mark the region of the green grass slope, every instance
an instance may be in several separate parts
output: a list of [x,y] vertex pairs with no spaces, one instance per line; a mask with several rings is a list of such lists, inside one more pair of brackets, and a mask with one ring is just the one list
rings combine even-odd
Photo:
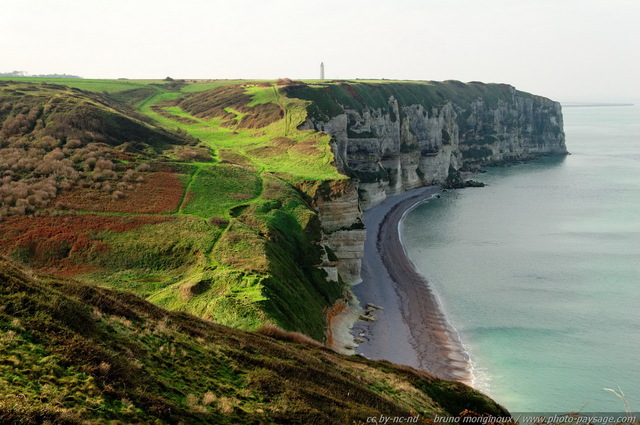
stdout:
[[373,362],[362,358],[342,356],[307,341],[304,337],[269,328],[255,334],[211,323],[187,314],[167,311],[127,292],[119,292],[73,281],[36,274],[0,257],[0,423],[55,424],[341,424],[366,423],[367,418],[380,416],[419,417],[418,423],[427,423],[436,415],[457,415],[467,409],[483,414],[506,415],[505,410],[483,395],[462,384],[442,380],[385,362]]
[[335,170],[328,136],[296,129],[305,120],[307,102],[284,97],[281,86],[270,82],[225,81],[207,82],[161,81],[56,80],[54,84],[41,78],[0,82],[0,155],[4,160],[0,165],[0,252],[36,269],[136,293],[166,308],[192,313],[218,322],[251,330],[268,322],[324,340],[325,310],[342,296],[342,284],[325,280],[324,274],[312,265],[321,263],[319,221],[303,188],[346,178]]

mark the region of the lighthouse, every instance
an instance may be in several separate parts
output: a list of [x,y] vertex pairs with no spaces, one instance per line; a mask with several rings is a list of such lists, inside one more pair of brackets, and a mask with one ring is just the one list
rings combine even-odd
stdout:
[[325,79],[324,74],[325,76],[324,69],[324,64],[325,63],[321,62],[320,67],[320,79],[323,80]]

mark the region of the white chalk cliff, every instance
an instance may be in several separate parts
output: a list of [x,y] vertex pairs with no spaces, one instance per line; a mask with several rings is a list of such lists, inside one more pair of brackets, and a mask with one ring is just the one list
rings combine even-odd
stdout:
[[309,117],[301,128],[325,132],[332,136],[332,144],[338,170],[353,177],[352,184],[343,186],[331,196],[317,202],[326,244],[337,256],[337,270],[345,281],[358,281],[364,234],[361,224],[361,211],[376,205],[388,197],[424,185],[445,185],[457,176],[460,170],[472,170],[484,165],[537,158],[546,155],[566,154],[561,107],[558,102],[518,91],[513,86],[493,84],[447,82],[423,84],[401,83],[379,84],[351,83],[318,88],[318,101],[313,100],[314,92],[307,90],[302,97],[312,101]]

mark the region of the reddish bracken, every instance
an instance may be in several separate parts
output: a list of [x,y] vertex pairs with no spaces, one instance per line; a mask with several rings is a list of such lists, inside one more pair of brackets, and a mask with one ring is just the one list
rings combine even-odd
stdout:
[[87,272],[91,267],[86,268],[92,257],[108,250],[109,246],[94,237],[97,232],[105,231],[122,232],[136,228],[146,224],[155,224],[173,219],[167,216],[111,216],[88,214],[81,214],[77,215],[65,214],[66,215],[40,217],[26,216],[10,216],[0,223],[0,254],[17,258],[25,257],[32,267],[58,275],[72,276],[78,273]]
[[76,188],[57,197],[56,201],[67,209],[80,211],[117,212],[137,214],[157,214],[170,213],[177,210],[184,194],[185,186],[177,173],[168,171],[144,173],[144,180],[128,184],[134,188],[124,188],[121,192],[123,196],[115,196],[108,191],[94,188]]

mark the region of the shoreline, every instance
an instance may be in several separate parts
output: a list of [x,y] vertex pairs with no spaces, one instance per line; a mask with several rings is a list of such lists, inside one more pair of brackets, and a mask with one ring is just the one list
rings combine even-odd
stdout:
[[432,186],[415,189],[386,199],[379,205],[364,212],[364,221],[367,231],[362,262],[361,282],[352,286],[351,290],[361,305],[359,312],[366,311],[365,315],[349,312],[352,322],[337,321],[334,328],[351,329],[356,353],[375,360],[386,360],[428,372],[440,378],[455,380],[471,385],[473,377],[468,356],[455,331],[447,321],[436,294],[427,280],[417,269],[406,253],[400,235],[400,226],[405,215],[415,206],[440,192],[442,188]]

